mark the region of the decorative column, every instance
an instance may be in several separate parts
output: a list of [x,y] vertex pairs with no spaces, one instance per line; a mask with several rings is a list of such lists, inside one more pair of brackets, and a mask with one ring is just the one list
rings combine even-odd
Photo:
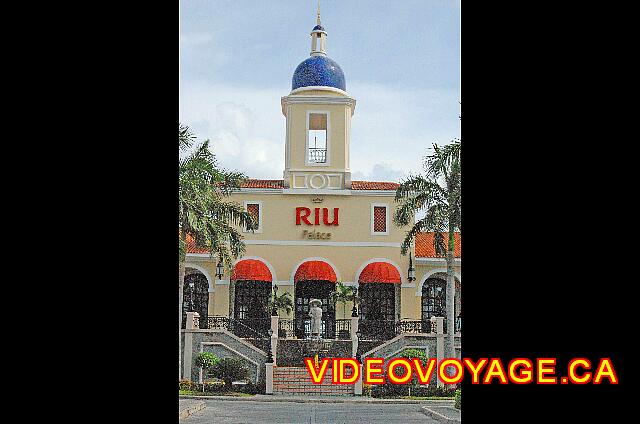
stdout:
[[354,395],[359,396],[363,395],[363,366],[361,363],[359,366],[360,372],[359,379],[355,382],[354,387]]
[[[268,332],[271,339],[271,343],[268,347],[267,357],[265,365],[265,377],[266,381],[265,394],[273,394],[273,371],[275,360],[272,354],[273,340],[274,333],[271,329]],[[277,334],[276,336],[276,344],[277,342]]]
[[271,348],[273,359],[273,365],[277,364],[277,348],[278,340],[277,331],[270,336],[270,340]]
[[272,395],[273,393],[273,370],[274,364],[272,363],[266,363],[266,385],[265,394]]
[[355,302],[352,309],[350,332],[351,332],[352,346],[352,356],[358,361],[359,365],[359,376],[358,380],[354,383],[354,395],[361,396],[363,393],[363,367],[361,363],[362,359],[358,353],[359,342],[359,338],[361,334],[359,330],[359,319]]
[[186,328],[184,331],[184,348],[183,371],[183,378],[192,379],[192,363],[193,341],[193,330],[199,328],[199,314],[196,312],[187,312],[186,316]]
[[278,337],[279,321],[279,317],[278,312],[276,306],[276,298],[278,289],[277,285],[274,285],[273,290],[272,306],[271,317],[271,324],[269,332],[270,338],[270,345],[273,359],[272,361],[274,365],[277,364],[277,349]]
[[[431,317],[432,323],[435,321],[436,339],[436,345],[437,363],[439,368],[441,362],[444,358],[444,323],[444,317]],[[437,387],[443,387],[444,383],[437,377]]]

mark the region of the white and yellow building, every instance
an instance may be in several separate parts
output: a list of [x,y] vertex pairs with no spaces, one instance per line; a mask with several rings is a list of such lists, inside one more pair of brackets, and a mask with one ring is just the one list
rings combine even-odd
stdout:
[[[282,179],[248,181],[230,197],[244,206],[258,220],[258,230],[244,233],[247,253],[234,264],[232,273],[219,274],[208,253],[189,246],[187,257],[185,287],[185,310],[191,308],[200,313],[200,326],[215,325],[216,317],[232,318],[262,333],[269,327],[268,299],[276,285],[278,295],[289,291],[295,307],[290,314],[280,311],[280,336],[302,338],[308,336],[308,302],[312,297],[323,301],[324,338],[340,337],[345,324],[352,315],[352,304],[330,304],[329,295],[337,282],[357,287],[361,300],[358,310],[360,328],[364,337],[375,334],[390,338],[398,331],[426,332],[430,329],[424,324],[432,315],[445,316],[444,290],[446,269],[445,259],[433,255],[432,234],[419,234],[412,252],[415,278],[409,278],[410,258],[399,253],[407,229],[395,227],[392,219],[396,206],[394,195],[398,184],[394,182],[355,181],[351,179],[350,156],[351,119],[356,110],[356,101],[347,91],[344,75],[338,64],[326,55],[327,34],[319,22],[311,31],[311,56],[301,63],[294,72],[291,91],[281,99],[282,113],[286,122],[285,147],[285,167]],[[460,240],[456,247],[456,316],[460,316]]]

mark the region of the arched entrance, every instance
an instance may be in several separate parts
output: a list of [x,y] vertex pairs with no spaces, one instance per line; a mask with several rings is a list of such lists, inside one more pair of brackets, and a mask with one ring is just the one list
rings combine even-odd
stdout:
[[207,328],[208,309],[209,299],[209,284],[205,275],[198,270],[190,268],[186,268],[183,289],[183,314],[182,323],[184,328],[186,324],[186,312],[197,312],[199,315],[200,328]]
[[[444,317],[444,331],[447,332],[448,324],[446,317],[446,273],[436,273],[429,277],[424,283],[422,287],[422,296],[421,300],[422,306],[422,327],[424,332],[430,332],[430,317]],[[455,291],[454,306],[455,330],[460,332],[460,316],[461,312],[460,293],[460,282],[456,277],[455,282]]]
[[333,305],[330,301],[330,294],[334,290],[336,281],[336,275],[332,267],[324,261],[306,261],[298,267],[294,277],[295,291],[295,316],[294,320],[295,334],[297,338],[302,339],[310,337],[311,333],[309,313],[309,302],[313,299],[319,299],[322,303],[323,316],[322,316],[321,337],[325,339],[333,339],[335,336],[335,310]]
[[397,315],[396,310],[396,305],[399,301],[400,286],[401,280],[399,272],[395,266],[385,262],[374,262],[367,265],[360,274],[358,281],[360,302],[359,329],[364,340],[385,340],[395,337],[395,328]]
[[258,260],[252,259],[246,259],[238,262],[234,267],[231,279],[234,283],[235,290],[234,303],[233,318],[241,324],[234,328],[234,333],[241,337],[252,337],[256,334],[250,334],[252,329],[262,334],[266,334],[270,326],[270,312],[268,309],[268,303],[271,295],[272,281],[272,276],[270,271],[264,263]]

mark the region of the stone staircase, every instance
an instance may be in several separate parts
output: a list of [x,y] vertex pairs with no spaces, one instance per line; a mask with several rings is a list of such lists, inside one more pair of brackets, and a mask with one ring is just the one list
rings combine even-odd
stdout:
[[335,385],[331,383],[332,379],[332,369],[329,367],[321,384],[314,384],[311,379],[306,368],[302,367],[273,367],[274,374],[273,385],[274,394],[315,396],[353,396],[354,392],[354,385]]

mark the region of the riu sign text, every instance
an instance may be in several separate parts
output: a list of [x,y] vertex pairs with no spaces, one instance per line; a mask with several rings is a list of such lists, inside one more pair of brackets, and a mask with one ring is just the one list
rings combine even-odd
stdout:
[[311,208],[305,207],[296,207],[296,225],[302,225],[302,223],[310,226],[314,225],[316,226],[321,225],[321,216],[322,218],[322,223],[327,226],[339,226],[339,208],[333,208],[333,216],[330,218],[329,208],[314,208],[313,217]]

